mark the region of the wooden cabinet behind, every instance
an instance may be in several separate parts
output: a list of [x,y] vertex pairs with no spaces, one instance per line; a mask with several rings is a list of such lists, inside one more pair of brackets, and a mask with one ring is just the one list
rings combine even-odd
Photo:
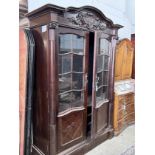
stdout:
[[134,90],[135,84],[135,80],[130,78],[130,79],[115,81],[115,90],[114,105],[114,121],[113,123],[114,127],[115,135],[118,135],[124,129],[129,125],[134,123],[135,117],[135,102],[134,97],[135,95]]
[[119,95],[115,94],[114,112],[114,126],[116,136],[118,134],[129,125],[129,124],[134,123],[135,118],[134,107],[134,93],[128,93],[124,95]]
[[130,124],[134,122],[134,115],[135,117],[134,108],[134,80],[132,79],[131,78],[133,67],[133,62],[134,50],[132,42],[128,39],[124,39],[120,41],[119,41],[116,47],[115,64],[115,88],[114,107],[114,128],[116,136],[118,134]]
[[131,78],[132,71],[133,59],[133,46],[130,40],[126,39],[121,40],[119,43],[118,43],[116,47],[115,64],[115,81],[120,80],[127,79]]

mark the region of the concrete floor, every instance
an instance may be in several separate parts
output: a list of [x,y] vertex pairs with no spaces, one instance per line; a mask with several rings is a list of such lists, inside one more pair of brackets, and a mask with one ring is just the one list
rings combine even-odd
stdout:
[[[128,152],[130,151],[127,151],[135,145],[135,126],[133,125],[128,127],[127,127],[120,135],[113,138],[104,142],[96,147],[92,150],[90,151],[86,154],[84,155],[121,155],[123,154],[127,155],[131,155],[133,154]],[[125,152],[127,153],[124,153]]]

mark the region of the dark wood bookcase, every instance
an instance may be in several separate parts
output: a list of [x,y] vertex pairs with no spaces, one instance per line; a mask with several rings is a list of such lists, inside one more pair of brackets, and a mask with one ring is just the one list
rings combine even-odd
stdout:
[[83,154],[105,140],[113,136],[113,120],[114,76],[114,59],[115,47],[118,37],[117,30],[123,26],[114,23],[109,19],[98,9],[90,6],[86,6],[78,8],[72,7],[64,8],[49,4],[48,4],[27,14],[30,23],[30,27],[33,33],[35,40],[35,70],[33,114],[33,119],[32,124],[33,128],[32,137],[32,154],[43,154],[48,155],[65,154]]

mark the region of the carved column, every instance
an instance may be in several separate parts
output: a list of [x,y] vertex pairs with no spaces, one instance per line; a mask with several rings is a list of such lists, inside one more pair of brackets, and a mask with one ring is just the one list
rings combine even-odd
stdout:
[[50,78],[49,82],[50,84],[49,90],[50,98],[50,103],[51,101],[50,108],[50,112],[51,110],[50,117],[50,153],[48,154],[52,155],[56,155],[57,153],[57,137],[56,120],[57,115],[56,110],[57,112],[56,104],[54,103],[58,103],[57,94],[59,93],[55,91],[57,90],[56,88],[58,84],[56,79],[57,79],[56,75],[57,75],[56,65],[54,64],[57,64],[56,59],[57,61],[56,52],[56,36],[57,38],[56,32],[57,34],[56,30],[58,27],[58,22],[51,22],[48,24],[49,34],[50,45],[49,56],[49,60],[47,61],[51,62],[51,65],[49,67],[52,72],[51,72],[49,76]]

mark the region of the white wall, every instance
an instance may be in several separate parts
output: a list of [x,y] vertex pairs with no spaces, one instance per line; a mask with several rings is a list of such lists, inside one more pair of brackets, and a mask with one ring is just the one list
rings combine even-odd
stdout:
[[98,8],[99,9],[109,18],[116,24],[119,24],[124,26],[124,28],[120,29],[119,32],[119,37],[120,39],[125,38],[129,38],[130,40],[130,35],[135,32],[135,27],[134,14],[135,4],[134,0],[28,0],[28,8],[29,12],[48,3],[54,4],[57,5],[64,7],[75,6],[73,7],[78,7],[86,5],[90,5]]

